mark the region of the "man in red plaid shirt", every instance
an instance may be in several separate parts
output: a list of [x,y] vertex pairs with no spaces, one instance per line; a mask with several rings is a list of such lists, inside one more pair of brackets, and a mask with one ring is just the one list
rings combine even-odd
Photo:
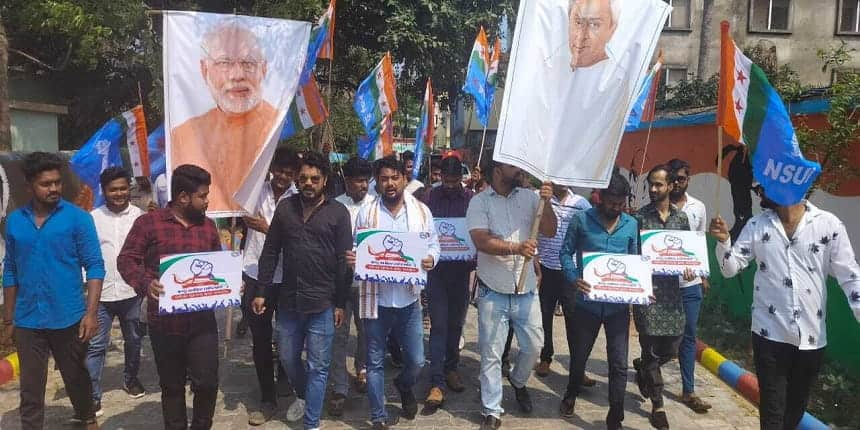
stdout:
[[118,269],[123,278],[139,295],[147,297],[150,335],[162,392],[162,408],[165,430],[184,429],[188,427],[185,402],[185,390],[186,376],[190,377],[194,397],[191,429],[209,429],[212,425],[218,387],[218,332],[214,312],[209,310],[178,314],[158,315],[158,300],[165,290],[159,280],[159,261],[162,256],[183,253],[221,251],[218,231],[213,221],[205,217],[211,180],[209,172],[195,165],[181,165],[174,170],[171,179],[171,200],[168,207],[147,213],[136,220],[117,259]]

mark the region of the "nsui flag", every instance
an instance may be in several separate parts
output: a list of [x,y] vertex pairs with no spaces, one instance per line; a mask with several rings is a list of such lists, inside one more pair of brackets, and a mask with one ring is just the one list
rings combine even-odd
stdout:
[[662,0],[530,0],[520,2],[493,157],[495,161],[516,165],[541,179],[569,186],[604,187],[608,184],[630,110],[647,75],[649,64],[671,7]]
[[752,160],[754,177],[764,187],[767,197],[783,207],[800,202],[821,172],[820,164],[805,159],[801,153],[792,123],[782,100],[777,92],[769,83],[763,71],[741,52],[729,35],[729,24],[723,20],[722,27],[720,90],[718,113],[718,124],[730,136],[740,143],[746,144],[753,155]]

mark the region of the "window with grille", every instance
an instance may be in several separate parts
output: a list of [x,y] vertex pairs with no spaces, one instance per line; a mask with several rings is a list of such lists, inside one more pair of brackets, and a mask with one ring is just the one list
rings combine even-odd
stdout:
[[860,34],[860,0],[840,0],[838,31],[839,34]]
[[691,0],[663,0],[673,8],[666,23],[664,28],[670,30],[691,30]]
[[750,0],[749,31],[756,32],[790,32],[791,4],[791,0]]

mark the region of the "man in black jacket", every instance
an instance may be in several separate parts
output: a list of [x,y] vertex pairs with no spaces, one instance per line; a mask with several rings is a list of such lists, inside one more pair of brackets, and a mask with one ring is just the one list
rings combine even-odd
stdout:
[[[349,291],[350,282],[345,258],[346,252],[352,248],[352,232],[349,212],[342,204],[325,196],[324,191],[331,168],[327,160],[317,153],[307,153],[302,160],[296,183],[300,192],[279,204],[266,237],[259,263],[259,284],[253,306],[255,313],[263,313],[267,302],[278,296],[278,321],[281,331],[279,342],[280,358],[299,397],[288,409],[287,420],[296,421],[304,415],[304,428],[319,428],[331,357],[331,348],[335,326],[339,326],[343,318],[343,310]],[[283,254],[284,269],[283,284],[279,290],[272,287],[272,281],[278,259]],[[307,369],[303,364],[301,356],[304,349],[307,355]]]

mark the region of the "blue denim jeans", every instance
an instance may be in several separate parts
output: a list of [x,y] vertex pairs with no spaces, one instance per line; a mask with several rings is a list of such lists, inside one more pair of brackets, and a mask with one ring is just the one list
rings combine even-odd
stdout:
[[[327,383],[329,368],[331,361],[331,350],[335,329],[334,325],[333,308],[317,313],[307,314],[281,309],[277,312],[277,320],[280,328],[279,345],[280,359],[298,396],[306,401],[303,426],[307,429],[319,427]],[[306,350],[307,362],[302,363],[302,352]]]
[[141,335],[139,326],[141,303],[141,297],[133,297],[125,300],[113,302],[100,302],[97,317],[99,324],[99,329],[95,336],[91,339],[87,350],[86,363],[92,384],[93,391],[92,395],[94,400],[101,401],[102,391],[100,382],[105,361],[106,351],[110,341],[110,333],[114,317],[119,318],[124,344],[124,381],[126,386],[137,379],[140,364],[141,342]]
[[683,303],[686,319],[685,328],[681,343],[679,350],[679,361],[682,379],[683,394],[690,394],[694,393],[694,376],[696,348],[696,331],[700,308],[703,299],[702,284],[699,284],[681,289]]
[[499,419],[504,411],[501,406],[503,395],[503,387],[501,377],[501,359],[509,328],[512,327],[519,347],[519,353],[510,374],[510,381],[517,389],[526,386],[543,344],[543,332],[539,297],[537,291],[519,295],[498,293],[479,283],[478,302],[479,346],[481,358],[480,382],[481,386],[482,416],[492,415]]
[[370,402],[371,422],[384,422],[388,417],[385,407],[384,359],[387,348],[387,343],[386,339],[390,332],[400,344],[403,356],[403,369],[394,382],[397,389],[402,392],[411,391],[416,382],[425,361],[423,339],[422,310],[419,299],[403,308],[378,307],[378,319],[363,319],[367,349],[367,367],[368,395]]

